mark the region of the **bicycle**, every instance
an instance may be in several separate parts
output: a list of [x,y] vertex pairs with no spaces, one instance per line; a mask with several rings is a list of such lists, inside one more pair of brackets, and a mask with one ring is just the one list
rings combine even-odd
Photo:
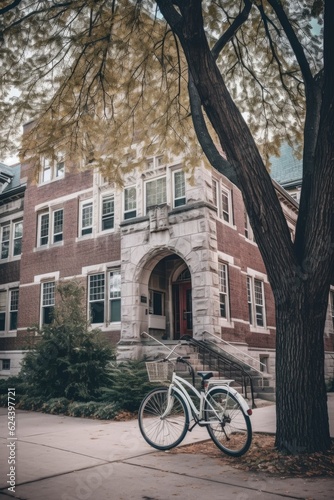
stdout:
[[[147,443],[158,450],[168,450],[180,444],[188,432],[191,432],[196,425],[206,426],[210,437],[216,446],[225,453],[231,456],[238,457],[246,453],[250,446],[252,438],[252,430],[250,418],[252,411],[245,400],[230,384],[233,380],[214,380],[212,371],[197,371],[201,379],[201,388],[199,392],[195,386],[195,372],[187,357],[183,356],[171,357],[179,343],[173,349],[169,349],[155,338],[144,332],[144,334],[150,337],[170,351],[167,357],[157,361],[145,362],[150,382],[169,382],[169,386],[156,387],[146,395],[140,405],[138,417],[140,431]],[[175,373],[175,363],[180,363],[187,366],[192,376],[192,383]]]

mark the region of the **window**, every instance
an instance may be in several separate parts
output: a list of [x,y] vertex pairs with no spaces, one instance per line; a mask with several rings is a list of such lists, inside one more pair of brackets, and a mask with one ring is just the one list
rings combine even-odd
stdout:
[[129,187],[124,190],[124,218],[125,220],[136,217],[137,216],[136,195],[136,188],[134,187]]
[[22,221],[17,222],[13,221],[1,227],[0,234],[0,242],[1,246],[0,253],[0,259],[6,259],[21,255],[22,241],[22,236],[23,228]]
[[7,292],[5,291],[0,291],[0,331],[2,332],[6,331],[6,310],[7,296]]
[[115,228],[114,227],[114,195],[110,195],[112,196],[104,197],[102,200],[102,221],[101,228],[102,226],[102,231]]
[[231,216],[230,197],[230,191],[227,190],[223,188],[221,190],[221,217],[227,222],[231,222]]
[[114,270],[109,272],[109,302],[110,300],[109,309],[109,322],[119,322],[121,319],[121,277],[120,270]]
[[159,155],[159,156],[154,157],[147,160],[147,169],[149,170],[158,168],[164,166],[164,159],[163,155]]
[[119,269],[109,270],[107,273],[100,273],[89,276],[89,308],[90,320],[92,324],[101,323],[112,323],[121,321],[121,275]]
[[10,225],[6,225],[1,228],[1,259],[5,259],[9,257],[9,253],[10,233]]
[[218,198],[217,194],[218,188],[218,182],[214,179],[212,179],[212,201],[214,206],[218,208]]
[[39,240],[39,246],[47,245],[49,241],[49,214],[48,213],[40,215],[39,226],[39,235],[40,233]]
[[59,154],[57,160],[51,160],[44,158],[42,159],[41,164],[40,182],[45,183],[62,178],[64,177],[65,173],[65,164],[63,156]]
[[150,290],[149,293],[150,297],[149,302],[149,313],[155,315],[164,316],[164,298],[165,296],[163,292],[156,291],[154,290]]
[[232,205],[232,198],[231,191],[227,188],[221,185],[216,179],[212,179],[212,201],[214,206],[217,207],[217,212],[219,217],[229,224],[233,224]]
[[244,232],[246,238],[251,241],[254,241],[254,238],[252,229],[250,223],[249,218],[246,211],[244,211],[244,219],[245,223]]
[[166,177],[161,177],[151,181],[146,182],[146,208],[147,210],[152,207],[166,203],[167,199],[166,192]]
[[219,263],[218,267],[219,277],[219,287],[220,309],[220,316],[225,319],[229,320],[229,306],[228,283],[228,269],[227,265],[223,263]]
[[250,324],[259,327],[265,327],[265,318],[264,295],[264,287],[262,281],[248,276],[247,279],[247,293],[249,314],[249,318]]
[[50,213],[46,212],[39,214],[38,229],[38,246],[43,246],[48,245],[51,241],[53,244],[63,241],[63,209],[59,209],[51,212],[52,220],[52,224],[50,227]]
[[16,289],[10,291],[10,320],[9,329],[12,330],[17,330],[18,308],[19,291],[20,290]]
[[62,209],[53,212],[53,243],[55,243],[63,240],[63,211]]
[[14,225],[13,246],[13,256],[17,256],[21,254],[22,244],[23,226],[22,222],[15,222]]
[[0,332],[13,331],[17,329],[18,305],[19,289],[13,289],[8,291],[6,290],[0,291]]
[[1,359],[0,362],[0,369],[3,370],[10,370],[11,366],[11,360],[9,359]]
[[90,313],[90,319],[91,323],[104,323],[105,295],[105,274],[97,274],[95,275],[89,276],[89,301],[90,305],[89,309]]
[[87,235],[92,233],[93,229],[93,202],[91,201],[81,202],[81,207],[80,228],[80,235],[83,236]]
[[55,282],[46,282],[42,284],[42,294],[41,317],[41,324],[50,324],[53,319],[53,314],[55,303]]
[[185,176],[183,171],[177,171],[173,173],[174,181],[174,207],[176,207],[181,206],[186,204],[185,189]]

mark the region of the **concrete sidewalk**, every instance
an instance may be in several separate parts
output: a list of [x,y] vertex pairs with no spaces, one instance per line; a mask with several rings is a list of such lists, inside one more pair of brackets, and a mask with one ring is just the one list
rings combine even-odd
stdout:
[[[173,454],[166,452],[157,452],[146,444],[141,435],[136,421],[121,422],[92,420],[20,411],[16,411],[16,440],[9,436],[7,408],[0,408],[1,433],[0,444],[0,498],[5,499],[9,497],[31,500],[168,500],[172,498],[193,499],[207,498],[211,500],[226,499],[242,500],[255,499],[276,499],[289,498],[322,500],[334,498],[334,478],[309,479],[268,478],[268,475],[256,474],[237,470],[229,466],[224,466],[216,460],[203,455]],[[271,405],[253,410],[252,423],[254,432],[275,432],[275,406]],[[186,438],[182,444],[208,439],[206,429],[196,427]],[[10,468],[8,462],[10,458],[15,458],[15,493],[9,492]],[[329,394],[329,409],[331,434],[334,438],[334,394]]]

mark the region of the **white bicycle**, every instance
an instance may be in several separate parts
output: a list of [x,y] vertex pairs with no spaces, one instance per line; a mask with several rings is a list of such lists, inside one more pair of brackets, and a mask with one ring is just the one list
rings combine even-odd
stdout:
[[[192,431],[196,425],[205,426],[212,440],[220,450],[231,456],[238,457],[246,453],[250,446],[252,438],[252,431],[250,417],[252,411],[243,397],[233,388],[229,385],[233,380],[212,380],[213,373],[209,371],[200,371],[196,373],[201,379],[201,388],[199,392],[195,387],[195,377],[194,370],[186,357],[178,356],[172,359],[171,357],[178,345],[176,345],[163,360],[146,363],[149,378],[151,382],[171,381],[169,385],[155,388],[145,396],[141,404],[138,417],[140,430],[147,443],[158,450],[168,450],[180,444],[188,432]],[[187,365],[192,376],[192,384],[175,372],[175,363],[181,363]],[[154,338],[145,333],[149,337]]]

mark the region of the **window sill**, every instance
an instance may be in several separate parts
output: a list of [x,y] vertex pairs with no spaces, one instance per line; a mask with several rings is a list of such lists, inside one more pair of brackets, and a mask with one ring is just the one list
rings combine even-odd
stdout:
[[21,259],[21,255],[23,255],[21,254],[17,256],[6,257],[8,258],[6,258],[0,259],[0,264],[3,264],[19,260]]
[[220,317],[219,326],[227,328],[234,328],[234,326],[235,326],[233,321],[225,319],[225,318]]
[[6,332],[8,331],[2,331],[4,332],[0,332],[0,338],[11,337],[17,337],[17,331],[12,331]]
[[257,327],[250,325],[250,332],[252,333],[269,334],[270,334],[270,330],[266,327]]
[[35,247],[33,251],[35,252],[44,251],[42,250],[47,250],[59,247],[62,247],[64,244],[64,240],[62,240],[62,241],[50,244],[38,246],[39,247]]

